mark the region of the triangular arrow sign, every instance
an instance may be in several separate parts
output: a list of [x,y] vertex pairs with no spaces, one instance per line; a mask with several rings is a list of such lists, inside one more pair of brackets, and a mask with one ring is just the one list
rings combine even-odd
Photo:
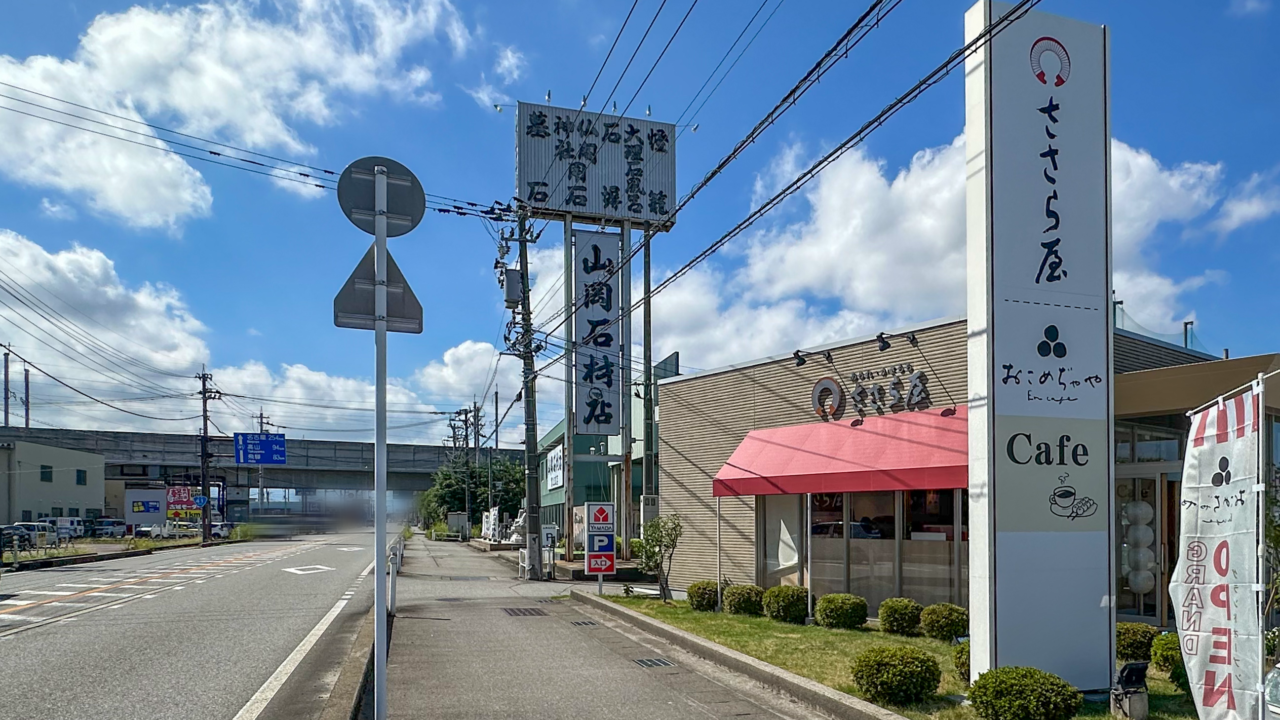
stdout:
[[[334,323],[338,327],[373,330],[375,317],[375,300],[374,296],[375,280],[374,246],[372,244],[334,300]],[[423,314],[422,307],[388,250],[387,255],[387,331],[420,334],[423,330]]]

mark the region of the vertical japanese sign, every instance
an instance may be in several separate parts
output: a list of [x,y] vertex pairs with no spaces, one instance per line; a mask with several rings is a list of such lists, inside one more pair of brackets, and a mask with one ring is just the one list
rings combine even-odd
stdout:
[[1262,386],[1257,382],[1252,389],[1229,400],[1223,400],[1192,416],[1182,479],[1178,560],[1169,590],[1192,695],[1202,720],[1252,719],[1260,717],[1262,699],[1258,690],[1264,678],[1260,591],[1258,570],[1262,481],[1260,477]]
[[516,195],[539,216],[556,217],[570,213],[582,219],[649,221],[664,226],[674,221],[670,213],[675,204],[675,125],[665,123],[520,102],[517,111],[516,144],[517,166]]
[[576,347],[574,355],[575,399],[575,435],[616,435],[620,432],[622,372],[620,366],[622,333],[619,282],[620,235],[576,230],[575,297],[579,298],[574,323]]
[[1001,21],[1012,6],[983,0],[966,14],[966,36],[971,39],[988,26],[1004,27],[987,46],[970,58],[966,70],[968,184],[967,188],[969,287],[971,594],[974,674],[999,666],[1032,666],[1055,673],[1082,690],[1110,687],[1113,663],[1113,590],[1110,219],[1107,39],[1106,28],[1033,11],[1010,23]]

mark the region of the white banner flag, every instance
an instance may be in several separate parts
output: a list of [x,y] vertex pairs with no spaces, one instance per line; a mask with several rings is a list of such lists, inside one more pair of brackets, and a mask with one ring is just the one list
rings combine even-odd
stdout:
[[1202,720],[1254,720],[1261,717],[1261,684],[1264,676],[1258,569],[1259,515],[1263,484],[1259,474],[1261,388],[1257,383],[1250,391],[1216,403],[1192,417],[1182,482],[1178,560],[1170,588],[1185,663],[1194,700]]

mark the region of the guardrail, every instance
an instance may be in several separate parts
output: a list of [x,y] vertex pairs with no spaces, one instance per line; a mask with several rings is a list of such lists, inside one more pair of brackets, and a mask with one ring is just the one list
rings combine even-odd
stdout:
[[432,530],[431,539],[433,541],[443,540],[446,541],[461,541],[462,537],[461,533],[437,533]]
[[389,584],[388,597],[388,612],[391,617],[396,617],[396,579],[402,565],[402,561],[405,541],[403,535],[399,535],[386,549],[389,561],[389,578],[385,579]]

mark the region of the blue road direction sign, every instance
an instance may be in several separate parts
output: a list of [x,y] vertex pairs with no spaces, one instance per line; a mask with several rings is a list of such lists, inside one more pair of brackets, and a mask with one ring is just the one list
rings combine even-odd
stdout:
[[234,437],[235,453],[235,460],[238,464],[261,465],[283,465],[287,463],[286,454],[286,439],[284,434],[250,433],[236,433]]
[[197,508],[203,508],[208,502],[208,496],[199,495],[192,498]]

